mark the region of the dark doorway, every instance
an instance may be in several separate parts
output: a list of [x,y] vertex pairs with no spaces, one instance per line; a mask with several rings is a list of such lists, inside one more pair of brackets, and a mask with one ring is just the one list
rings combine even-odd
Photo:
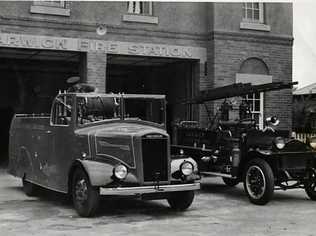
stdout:
[[51,51],[38,50],[16,49],[0,48],[0,66],[1,80],[0,109],[1,121],[0,128],[1,132],[0,165],[6,165],[8,159],[9,129],[12,118],[16,113],[50,113],[51,103],[55,95],[60,91],[66,90],[68,85],[65,81],[71,76],[78,76],[79,72],[79,66],[80,54],[71,52],[71,53]]
[[167,101],[167,121],[168,131],[171,135],[172,124],[181,120],[188,120],[192,119],[192,112],[189,106],[185,106],[180,102],[193,97],[194,89],[193,69],[196,61],[176,59],[164,58],[140,57],[110,55],[108,56],[106,89],[109,92],[119,93],[117,92],[144,94],[165,94]]
[[12,107],[2,107],[4,108],[0,108],[1,119],[0,132],[0,144],[1,142],[0,150],[0,155],[1,157],[0,162],[0,166],[6,166],[7,164],[8,158],[7,160],[8,155],[8,151],[9,139],[8,140],[9,134],[10,125],[13,115],[14,115],[14,111]]

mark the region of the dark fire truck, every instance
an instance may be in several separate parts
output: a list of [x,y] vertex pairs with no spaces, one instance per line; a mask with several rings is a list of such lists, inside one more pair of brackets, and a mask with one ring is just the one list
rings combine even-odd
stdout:
[[229,186],[234,186],[243,181],[245,191],[250,201],[255,204],[264,205],[271,200],[274,190],[279,189],[285,190],[295,188],[304,188],[307,194],[312,200],[316,200],[315,188],[316,184],[316,163],[315,155],[316,139],[312,139],[305,143],[290,137],[289,133],[281,132],[275,128],[280,121],[275,117],[267,117],[265,121],[265,128],[260,130],[256,120],[252,119],[247,100],[239,105],[239,118],[234,120],[229,120],[229,112],[232,108],[232,104],[226,99],[250,94],[285,89],[291,89],[295,83],[287,83],[276,82],[260,85],[255,85],[239,83],[202,92],[196,98],[182,103],[189,104],[204,104],[210,101],[225,99],[221,106],[220,112],[210,118],[208,127],[201,127],[196,121],[183,121],[177,124],[174,130],[175,142],[172,146],[172,152],[191,156],[198,164],[199,173],[203,176],[213,176],[222,177],[225,184]]

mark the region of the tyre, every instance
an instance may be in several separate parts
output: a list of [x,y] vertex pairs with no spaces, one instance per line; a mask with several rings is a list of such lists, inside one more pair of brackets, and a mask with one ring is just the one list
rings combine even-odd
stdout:
[[271,168],[267,162],[261,159],[257,158],[249,161],[246,167],[243,178],[244,186],[245,191],[250,201],[251,202],[258,205],[264,205],[270,201],[273,195],[274,189],[274,176]]
[[32,183],[26,180],[24,176],[22,179],[23,190],[24,192],[27,196],[35,196],[36,194],[36,186]]
[[77,168],[74,172],[72,180],[72,198],[74,207],[79,215],[83,217],[87,217],[94,216],[98,208],[100,199],[99,189],[100,188],[91,186],[90,180],[84,170],[80,168]]
[[230,187],[234,187],[235,186],[240,182],[239,179],[225,178],[224,176],[222,179],[225,184]]
[[316,174],[312,171],[311,170],[308,174],[308,179],[305,183],[304,185],[306,194],[307,194],[310,199],[316,201]]
[[193,201],[195,193],[193,192],[195,191],[186,191],[182,192],[178,192],[172,193],[171,194],[167,199],[168,202],[171,208],[178,211],[182,211],[187,209],[188,208],[189,208]]

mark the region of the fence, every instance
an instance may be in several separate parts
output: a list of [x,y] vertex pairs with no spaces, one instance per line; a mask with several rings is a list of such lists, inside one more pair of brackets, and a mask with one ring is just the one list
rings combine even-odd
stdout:
[[307,138],[314,137],[316,137],[316,132],[310,133],[300,133],[302,132],[298,133],[299,132],[295,133],[295,131],[293,137],[294,135],[295,139],[297,139],[303,142],[306,142]]

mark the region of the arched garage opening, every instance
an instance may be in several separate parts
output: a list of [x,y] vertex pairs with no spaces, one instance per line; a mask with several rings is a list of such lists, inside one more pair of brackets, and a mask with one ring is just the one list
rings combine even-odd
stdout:
[[198,60],[178,59],[173,58],[151,57],[135,56],[113,55],[108,55],[107,59],[106,90],[108,92],[118,92],[142,94],[165,94],[167,101],[167,126],[169,134],[171,135],[172,123],[182,120],[192,120],[194,115],[191,107],[180,104],[180,102],[193,97],[195,90],[195,79],[196,69],[198,65]]

